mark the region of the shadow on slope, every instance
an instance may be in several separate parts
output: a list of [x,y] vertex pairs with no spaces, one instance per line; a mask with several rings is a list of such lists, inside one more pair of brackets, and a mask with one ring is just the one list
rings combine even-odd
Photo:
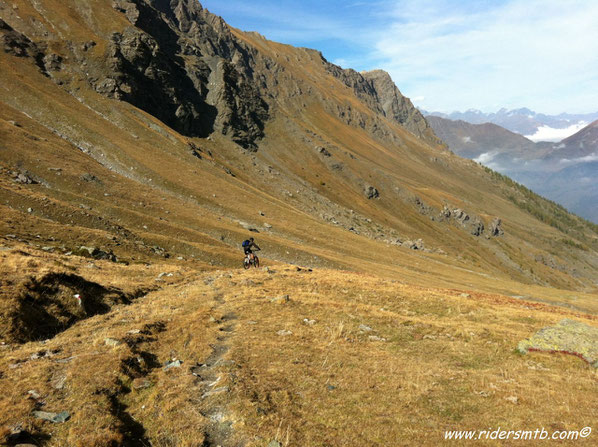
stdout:
[[107,313],[115,304],[130,304],[132,300],[147,292],[140,290],[131,294],[127,294],[117,288],[106,288],[99,284],[85,280],[83,277],[74,274],[56,273],[49,273],[40,278],[31,277],[20,287],[21,292],[18,297],[4,301],[7,310],[0,326],[0,336],[4,341],[20,343],[50,338],[65,330],[80,320],[96,315]]

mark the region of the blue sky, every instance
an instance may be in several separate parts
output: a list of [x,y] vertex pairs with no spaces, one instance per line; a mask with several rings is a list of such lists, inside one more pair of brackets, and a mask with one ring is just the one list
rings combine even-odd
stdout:
[[436,0],[322,1],[255,0],[250,2],[242,1],[202,0],[202,5],[234,26],[247,31],[257,31],[271,40],[320,50],[328,60],[344,67],[360,71],[381,68],[389,72],[400,90],[422,108],[447,112],[474,108],[489,112],[504,108],[528,107],[538,112],[554,114],[562,112],[585,113],[598,111],[598,0],[482,0],[474,1]]

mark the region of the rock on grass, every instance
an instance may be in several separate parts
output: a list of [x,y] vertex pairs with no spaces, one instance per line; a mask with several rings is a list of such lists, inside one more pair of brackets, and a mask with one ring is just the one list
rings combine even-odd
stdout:
[[557,352],[575,355],[583,359],[595,368],[598,368],[598,328],[570,319],[563,319],[555,326],[547,327],[542,329],[528,339],[521,341],[518,345],[518,351],[524,354],[530,351]]

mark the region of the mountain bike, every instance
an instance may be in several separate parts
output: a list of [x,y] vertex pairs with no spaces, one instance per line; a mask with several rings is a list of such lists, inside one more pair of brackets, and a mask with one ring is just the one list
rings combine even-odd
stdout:
[[249,254],[244,258],[243,262],[243,266],[245,269],[249,269],[252,265],[256,268],[260,267],[259,266],[259,258],[254,253],[252,259]]

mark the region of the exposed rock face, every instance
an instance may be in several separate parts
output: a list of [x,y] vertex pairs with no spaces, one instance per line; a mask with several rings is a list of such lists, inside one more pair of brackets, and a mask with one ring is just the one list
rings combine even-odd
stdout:
[[361,73],[364,78],[369,81],[378,99],[378,102],[385,116],[397,122],[419,138],[433,144],[442,145],[443,143],[435,134],[422,114],[413,105],[409,98],[403,96],[388,73],[382,70],[375,70]]
[[18,32],[0,18],[0,44],[3,51],[18,57],[28,57],[34,59],[36,64],[45,75],[44,52],[26,36]]
[[502,222],[500,218],[495,218],[492,222],[490,226],[490,235],[493,236],[500,236],[504,234],[504,231],[501,226]]
[[[78,54],[78,62],[86,67],[87,79],[96,91],[106,96],[126,101],[155,116],[183,135],[204,137],[218,130],[246,149],[254,149],[258,140],[263,137],[263,128],[268,116],[268,106],[261,98],[254,75],[257,52],[236,39],[222,20],[203,9],[196,0],[114,0],[112,8],[123,13],[132,25],[112,35],[103,61],[90,62],[88,53]],[[50,61],[53,68],[60,62],[54,58]]]
[[421,139],[433,145],[446,146],[443,142],[436,136],[424,117],[413,105],[409,99],[403,96],[392,80],[389,74],[382,70],[377,70],[359,73],[351,69],[343,69],[333,64],[328,63],[324,58],[328,71],[353,90],[358,98],[374,111],[396,122]]
[[[120,97],[158,117],[182,134],[204,136],[215,130],[220,131],[245,148],[255,148],[257,140],[263,136],[264,123],[268,117],[268,106],[260,97],[260,93],[254,86],[252,64],[255,53],[234,38],[222,20],[203,9],[198,2],[191,0],[138,0],[132,1],[118,0],[113,4],[116,9],[123,12],[135,27],[127,28],[123,34],[113,36],[113,44],[109,50],[113,72],[107,83],[100,84],[99,91],[106,94]],[[146,91],[153,91],[156,95],[147,95]]]
[[[183,135],[205,137],[217,130],[248,150],[255,149],[259,140],[264,136],[263,130],[272,106],[282,103],[295,107],[300,106],[302,96],[312,92],[312,86],[289,72],[273,59],[236,36],[221,18],[210,13],[194,0],[112,0],[112,8],[125,16],[130,25],[109,36],[107,45],[96,47],[95,41],[61,45],[61,54],[46,54],[44,49],[52,47],[57,36],[41,37],[34,43],[1,21],[0,28],[5,50],[35,58],[40,69],[60,84],[78,78],[87,82],[99,93],[108,97],[128,102],[154,116]],[[377,71],[361,74],[353,70],[345,70],[326,61],[317,51],[305,50],[321,61],[325,69],[354,91],[359,99],[377,115],[367,117],[357,109],[326,104],[342,121],[363,128],[380,138],[400,144],[402,140],[383,122],[385,117],[399,124],[418,137],[434,145],[442,145],[418,110],[401,94],[386,72]],[[54,77],[60,70],[67,70],[68,76]],[[103,54],[96,49],[105,47]]]

